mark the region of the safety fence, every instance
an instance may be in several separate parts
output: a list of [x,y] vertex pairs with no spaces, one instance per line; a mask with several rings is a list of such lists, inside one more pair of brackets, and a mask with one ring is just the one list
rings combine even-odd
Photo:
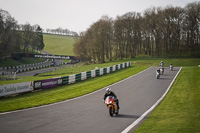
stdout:
[[17,66],[7,67],[0,67],[0,76],[2,75],[6,75],[18,73],[29,71],[40,69],[45,68],[54,67],[66,64],[74,64],[79,62],[79,60],[74,60],[69,63],[67,62],[64,63],[62,62],[55,64],[52,65],[52,62],[47,59],[46,61],[38,63],[32,64],[21,65]]
[[29,71],[33,70],[37,70],[38,69],[50,67],[50,62],[47,62],[50,60],[48,59],[42,62],[31,64],[20,65],[14,66],[4,67],[0,67],[0,75],[5,75],[14,74],[15,72],[17,73]]
[[111,73],[131,66],[131,62],[127,62],[125,63],[114,65],[110,67],[102,68],[85,72],[82,72],[78,74],[75,74],[67,76],[55,78],[42,80],[33,81],[20,83],[11,84],[5,85],[1,85],[0,88],[0,97],[10,95],[26,92],[32,91],[36,90],[41,89],[53,88],[62,85],[66,85],[82,81],[88,79]]
[[47,60],[49,59],[46,60],[42,62],[31,64],[20,65],[14,66],[4,67],[0,67],[0,70],[4,70],[15,69],[19,69],[25,67],[34,66],[43,64],[49,61]]

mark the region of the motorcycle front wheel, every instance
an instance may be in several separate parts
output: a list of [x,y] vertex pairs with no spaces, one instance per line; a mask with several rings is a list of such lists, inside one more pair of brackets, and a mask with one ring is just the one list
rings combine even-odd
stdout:
[[114,114],[118,115],[119,113],[119,109],[116,110],[118,111]]
[[112,118],[113,116],[113,112],[112,107],[109,107],[109,113]]

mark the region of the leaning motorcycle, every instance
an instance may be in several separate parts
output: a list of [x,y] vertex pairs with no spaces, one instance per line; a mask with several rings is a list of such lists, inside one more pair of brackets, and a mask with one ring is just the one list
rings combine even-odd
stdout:
[[115,100],[114,102],[114,97],[113,96],[109,96],[105,99],[105,103],[108,109],[109,113],[111,117],[115,114],[118,115],[119,111],[118,107],[117,106]]
[[173,71],[173,65],[170,65],[170,70]]
[[164,67],[161,67],[160,70],[160,75],[163,75],[164,73]]
[[156,70],[156,78],[158,79],[160,76],[160,71],[158,70]]

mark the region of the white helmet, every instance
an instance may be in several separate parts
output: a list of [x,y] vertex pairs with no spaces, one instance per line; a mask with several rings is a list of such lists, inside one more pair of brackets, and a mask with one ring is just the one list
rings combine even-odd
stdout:
[[106,88],[106,92],[108,95],[111,91],[111,88]]

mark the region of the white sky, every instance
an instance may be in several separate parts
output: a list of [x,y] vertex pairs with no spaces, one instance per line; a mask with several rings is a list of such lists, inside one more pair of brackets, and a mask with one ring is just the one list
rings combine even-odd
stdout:
[[0,0],[0,8],[9,12],[18,22],[20,24],[30,23],[31,25],[38,24],[44,29],[50,28],[51,29],[55,29],[59,27],[66,28],[70,30],[74,31],[78,33],[82,31],[86,31],[89,26],[100,19],[103,15],[107,15],[115,19],[117,15],[123,15],[128,12],[132,12],[133,11],[143,13],[144,10],[152,6],[159,7],[157,6],[165,7],[169,5],[184,7],[188,3],[196,1],[197,0]]

